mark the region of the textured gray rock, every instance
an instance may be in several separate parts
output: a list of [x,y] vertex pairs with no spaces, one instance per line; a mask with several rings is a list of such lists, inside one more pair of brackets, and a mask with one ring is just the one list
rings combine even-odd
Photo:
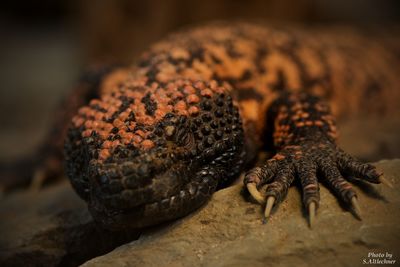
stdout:
[[240,184],[217,192],[206,206],[188,217],[167,225],[147,230],[138,240],[122,246],[107,254],[84,263],[84,267],[95,266],[310,266],[362,266],[363,259],[369,260],[368,253],[373,252],[390,253],[398,266],[400,258],[400,160],[380,161],[376,165],[385,172],[385,177],[395,185],[393,189],[381,185],[371,186],[358,182],[356,188],[358,192],[360,205],[363,211],[363,220],[359,221],[349,212],[338,204],[337,200],[325,187],[321,187],[321,203],[313,230],[309,229],[301,203],[301,196],[295,186],[291,188],[286,199],[274,213],[272,218],[264,226],[261,222],[262,207],[244,200]]
[[73,191],[70,184],[66,181],[60,184],[48,187],[37,193],[31,193],[26,191],[12,194],[5,197],[0,203],[0,266],[75,266],[95,256],[101,255],[111,250],[117,246],[137,238],[138,234],[134,233],[110,233],[96,227],[89,214],[85,203]]

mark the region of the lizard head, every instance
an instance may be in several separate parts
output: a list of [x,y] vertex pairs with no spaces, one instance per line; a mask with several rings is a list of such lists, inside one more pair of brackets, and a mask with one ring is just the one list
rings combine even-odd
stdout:
[[183,216],[205,203],[214,191],[239,173],[244,160],[243,139],[243,130],[238,108],[233,101],[226,86],[220,86],[215,82],[206,83],[199,81],[178,80],[162,85],[154,83],[150,86],[134,82],[128,82],[117,90],[98,99],[92,100],[89,105],[80,109],[74,118],[65,145],[67,172],[73,186],[80,196],[88,202],[90,212],[96,221],[111,229],[132,228],[142,227]]

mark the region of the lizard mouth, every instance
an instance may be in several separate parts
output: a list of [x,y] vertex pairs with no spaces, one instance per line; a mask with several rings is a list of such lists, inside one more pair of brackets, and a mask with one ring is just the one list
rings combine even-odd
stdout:
[[[200,172],[196,179],[192,179],[188,182],[178,178],[183,177],[191,177],[182,173],[178,174],[172,171],[169,171],[154,178],[151,185],[135,193],[121,193],[119,199],[109,199],[105,203],[104,199],[97,197],[92,197],[89,201],[89,209],[95,221],[99,222],[104,227],[112,230],[141,228],[181,217],[189,213],[203,204],[215,190],[216,186],[215,180],[206,172]],[[174,180],[184,182],[179,185],[177,183],[173,185],[170,182]],[[177,178],[171,180],[172,175]],[[125,198],[130,197],[130,199]]]
[[91,197],[88,201],[90,211],[95,221],[107,229],[114,230],[119,230],[136,229],[154,225],[182,217],[205,204],[212,194],[223,181],[224,176],[229,181],[240,173],[243,158],[245,157],[245,153],[234,153],[234,147],[212,161],[216,162],[219,160],[229,165],[228,169],[217,167],[221,165],[203,164],[198,164],[193,165],[180,162],[173,165],[166,171],[146,180],[147,181],[152,181],[145,186],[140,186],[133,190],[131,189],[123,190],[115,195],[107,195],[96,191],[94,186],[92,190]]

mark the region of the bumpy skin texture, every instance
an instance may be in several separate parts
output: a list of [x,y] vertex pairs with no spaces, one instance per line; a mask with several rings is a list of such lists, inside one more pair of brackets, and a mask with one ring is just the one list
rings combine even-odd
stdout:
[[355,194],[342,175],[356,176],[379,184],[379,174],[372,165],[359,163],[336,146],[337,135],[334,116],[368,113],[390,113],[398,98],[397,75],[399,63],[395,56],[396,40],[388,39],[386,48],[382,45],[384,37],[375,42],[364,36],[342,29],[304,31],[270,28],[247,24],[216,24],[177,33],[156,44],[142,56],[138,63],[125,70],[118,69],[104,76],[104,81],[96,90],[99,97],[80,109],[74,118],[65,143],[66,167],[72,184],[80,196],[85,199],[94,218],[106,227],[114,229],[143,227],[186,215],[206,202],[215,190],[233,180],[257,155],[257,151],[264,147],[276,151],[275,156],[264,165],[250,170],[244,180],[245,184],[254,183],[258,188],[268,183],[266,195],[282,201],[291,183],[297,178],[302,182],[304,204],[308,206],[312,202],[318,205],[319,195],[317,172],[321,174],[342,200],[350,203]]

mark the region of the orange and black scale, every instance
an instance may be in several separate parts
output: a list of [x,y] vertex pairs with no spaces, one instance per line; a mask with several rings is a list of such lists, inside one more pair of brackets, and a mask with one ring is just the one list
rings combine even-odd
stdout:
[[151,47],[134,65],[128,68],[115,67],[99,75],[93,90],[96,96],[79,109],[73,119],[65,141],[65,152],[67,173],[75,189],[88,203],[92,216],[106,227],[114,229],[142,227],[183,216],[203,205],[217,188],[225,186],[242,172],[257,156],[257,152],[266,147],[276,153],[264,166],[253,168],[245,175],[244,183],[255,183],[259,188],[268,183],[266,194],[275,197],[277,202],[282,201],[291,183],[296,179],[300,180],[303,191],[303,201],[306,206],[312,201],[319,204],[319,191],[317,173],[322,175],[343,202],[348,202],[356,195],[344,177],[348,175],[362,178],[373,183],[379,183],[379,174],[374,167],[357,161],[336,146],[337,134],[335,119],[352,115],[394,113],[399,99],[398,81],[400,61],[396,49],[399,40],[381,34],[375,42],[368,34],[361,34],[342,28],[305,30],[267,27],[239,23],[235,24],[216,24],[186,30],[172,35]]

